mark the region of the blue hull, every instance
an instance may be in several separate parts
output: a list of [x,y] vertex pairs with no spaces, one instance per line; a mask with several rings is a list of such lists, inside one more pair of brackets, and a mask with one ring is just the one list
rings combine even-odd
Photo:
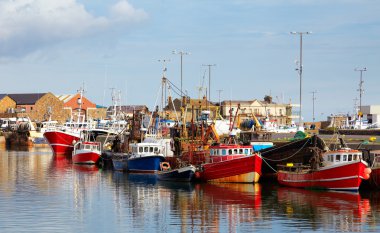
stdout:
[[173,169],[175,170],[167,171],[159,171],[157,175],[158,180],[173,181],[188,182],[192,181],[195,174],[195,169],[189,169],[182,171],[180,171],[184,169]]
[[121,171],[127,171],[128,169],[127,163],[127,159],[123,159],[119,160],[112,160],[114,170]]
[[120,153],[114,153],[111,158],[112,158],[112,161],[113,169],[119,171],[127,171],[128,169],[127,165],[128,157],[130,157],[126,154]]
[[128,164],[128,171],[131,172],[153,173],[154,173],[161,169],[160,168],[160,163],[164,161],[164,157],[162,156],[145,156],[147,157],[133,158],[129,158],[127,162]]

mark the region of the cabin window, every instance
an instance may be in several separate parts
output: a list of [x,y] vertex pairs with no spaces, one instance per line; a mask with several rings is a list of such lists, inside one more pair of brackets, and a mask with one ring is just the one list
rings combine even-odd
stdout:
[[148,152],[149,151],[149,147],[144,147],[144,152]]
[[243,154],[243,149],[239,149],[239,154]]
[[136,147],[132,147],[132,151],[133,153],[137,153],[138,152],[138,148]]
[[248,151],[250,150],[247,149],[246,148],[244,153],[248,155],[250,153]]
[[149,152],[152,153],[154,149],[154,147],[149,147]]
[[222,155],[226,155],[226,150],[223,149],[222,151]]
[[232,150],[230,148],[228,151],[229,156],[230,155],[232,154]]
[[380,157],[376,157],[375,161],[378,163],[380,163]]
[[354,156],[353,159],[354,161],[358,160],[358,155],[356,154],[352,155]]
[[337,154],[335,158],[336,163],[337,162],[340,162],[341,158],[340,154]]
[[143,151],[143,147],[139,147],[139,152],[142,153]]
[[343,157],[343,161],[347,161],[347,154],[345,154],[341,157]]
[[154,152],[159,152],[159,148],[158,147],[154,147]]
[[348,157],[348,161],[352,161],[352,154],[349,154]]
[[218,154],[219,156],[220,152],[219,150],[215,150],[214,152],[217,156]]
[[234,149],[234,154],[238,154],[238,149]]
[[214,150],[210,150],[210,155],[214,155]]

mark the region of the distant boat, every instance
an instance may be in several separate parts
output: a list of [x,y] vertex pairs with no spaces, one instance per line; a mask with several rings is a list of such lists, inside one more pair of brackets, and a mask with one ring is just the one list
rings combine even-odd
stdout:
[[192,181],[195,174],[196,169],[195,166],[191,165],[186,166],[174,169],[171,168],[169,163],[167,162],[161,162],[160,167],[160,171],[158,171],[157,176],[158,180],[173,181],[188,182]]
[[362,160],[362,152],[348,148],[343,148],[338,150],[334,150],[326,152],[321,155],[317,154],[311,159],[310,165],[295,164],[289,163],[285,165],[278,165],[279,169],[277,177],[280,184],[286,186],[304,188],[323,189],[342,190],[357,191],[361,183],[362,179],[369,179],[371,171],[366,162]]
[[128,171],[131,172],[150,173],[154,173],[160,170],[160,163],[166,159],[162,153],[162,146],[157,143],[136,143],[131,145],[131,153],[127,161]]

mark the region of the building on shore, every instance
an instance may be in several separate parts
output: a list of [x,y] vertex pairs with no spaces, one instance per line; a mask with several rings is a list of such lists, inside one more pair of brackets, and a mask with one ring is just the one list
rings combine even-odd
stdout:
[[268,117],[270,121],[276,122],[277,125],[290,125],[294,119],[298,117],[292,115],[292,109],[293,105],[289,104],[285,104],[273,102],[271,96],[266,96],[263,101],[255,99],[246,101],[247,100],[233,100],[225,101],[221,102],[221,115],[225,118],[231,117],[235,115],[238,107],[240,104],[239,115],[241,120],[251,119],[255,117],[260,120],[263,120]]

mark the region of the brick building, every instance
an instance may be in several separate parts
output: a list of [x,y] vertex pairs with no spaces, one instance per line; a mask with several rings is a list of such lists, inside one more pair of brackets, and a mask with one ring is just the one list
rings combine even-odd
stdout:
[[68,112],[63,109],[63,103],[51,93],[49,92],[47,93],[35,93],[13,94],[6,95],[13,100],[16,104],[14,109],[15,117],[29,117],[33,121],[41,121],[48,120],[50,115],[52,117],[50,118],[63,123],[68,116]]
[[12,99],[6,94],[0,94],[0,117],[10,117],[10,114],[14,113],[14,109],[16,109],[16,102]]
[[97,105],[85,97],[83,95],[81,99],[81,93],[76,94],[57,95],[56,97],[63,102],[63,108],[69,113],[69,119],[71,115],[72,116],[72,120],[76,121],[78,119],[78,115],[82,116],[82,121],[84,116],[85,120],[96,119],[104,119],[106,116],[106,109],[103,107],[97,107]]

